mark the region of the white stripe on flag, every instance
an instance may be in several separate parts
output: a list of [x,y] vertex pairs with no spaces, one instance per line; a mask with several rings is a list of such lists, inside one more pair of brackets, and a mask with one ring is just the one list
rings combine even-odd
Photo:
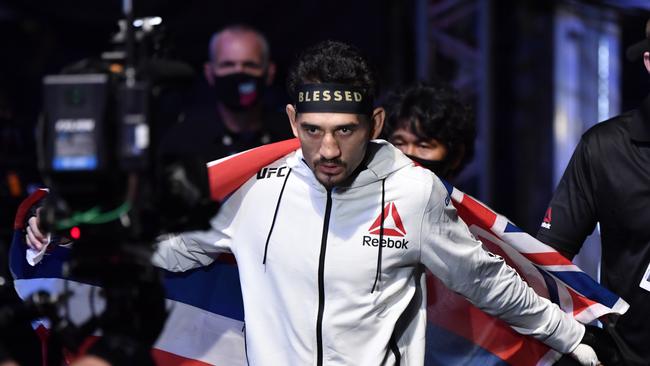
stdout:
[[154,347],[180,356],[216,365],[241,366],[246,365],[245,346],[243,332],[243,322],[226,317],[189,305],[171,300],[166,300],[172,311],[168,318],[163,332]]
[[[154,347],[161,350],[187,358],[202,361],[213,365],[242,366],[246,365],[246,360],[243,327],[243,322],[214,313],[180,302],[167,299],[166,304],[170,312],[164,328]],[[65,281],[73,294],[69,301],[70,317],[74,323],[79,325],[88,319],[91,314],[89,303],[91,292],[95,291],[94,300],[96,313],[101,313],[104,308],[104,300],[99,294],[100,287],[58,278],[15,279],[14,284],[18,295],[24,299],[36,291],[44,290],[51,294],[59,295],[64,292]],[[38,320],[34,325],[41,324],[49,328],[49,323]],[[96,331],[94,335],[101,334]]]
[[519,269],[518,273],[535,291],[537,293],[547,298],[549,297],[548,289],[545,280],[535,265],[521,254],[514,248],[501,240],[487,231],[476,225],[472,225],[469,230],[479,239],[484,238],[499,246],[506,254],[509,258]]
[[550,366],[554,364],[561,358],[562,354],[552,349],[549,349],[549,351],[541,357],[537,364],[537,366]]
[[[57,278],[36,278],[32,279],[18,279],[14,281],[14,285],[19,296],[23,299],[27,298],[36,291],[43,290],[52,295],[60,296],[64,291],[66,281],[68,285],[68,290],[72,292],[72,296],[69,299],[69,306],[70,312],[69,316],[73,323],[79,325],[89,319],[92,314],[89,304],[91,297],[94,299],[94,311],[98,314],[104,311],[104,299],[99,295],[100,288],[95,286],[90,285],[74,281]],[[46,321],[43,325],[49,328],[49,324]]]

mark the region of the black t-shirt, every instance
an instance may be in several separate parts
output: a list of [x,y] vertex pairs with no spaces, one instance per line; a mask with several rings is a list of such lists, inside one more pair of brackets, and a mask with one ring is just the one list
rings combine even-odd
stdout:
[[650,263],[650,96],[640,109],[631,111],[594,126],[583,135],[555,192],[537,237],[542,241],[570,255],[577,254],[586,238],[599,222],[602,245],[601,283],[627,301],[631,308],[618,321],[617,329],[632,349],[646,360],[650,360],[650,291],[639,287]]

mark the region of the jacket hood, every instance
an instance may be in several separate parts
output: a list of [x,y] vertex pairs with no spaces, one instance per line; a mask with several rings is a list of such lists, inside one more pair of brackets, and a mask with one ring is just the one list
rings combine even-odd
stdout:
[[[377,139],[369,142],[366,152],[366,157],[362,163],[364,166],[346,185],[336,188],[341,189],[347,189],[360,187],[377,182],[385,178],[392,173],[406,166],[413,165],[413,162],[398,149],[386,141]],[[304,178],[320,190],[326,189],[318,182],[310,168],[304,160],[304,156],[301,149],[298,149],[295,154],[287,159],[287,164],[293,170],[295,174]]]

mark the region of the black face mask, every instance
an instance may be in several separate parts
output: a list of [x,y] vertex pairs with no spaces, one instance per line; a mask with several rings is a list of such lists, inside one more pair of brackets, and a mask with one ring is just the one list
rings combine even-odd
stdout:
[[218,100],[224,104],[229,108],[236,111],[244,111],[258,104],[266,90],[265,75],[259,76],[255,76],[245,73],[235,73],[222,76],[215,76],[215,88]]
[[449,163],[446,159],[440,160],[431,160],[423,159],[410,155],[405,155],[422,167],[431,171],[439,177],[445,179],[447,179],[450,172],[450,168]]

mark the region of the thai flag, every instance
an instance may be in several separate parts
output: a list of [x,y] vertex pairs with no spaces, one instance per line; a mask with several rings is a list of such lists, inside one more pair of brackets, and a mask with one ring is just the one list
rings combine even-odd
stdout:
[[[159,366],[202,366],[206,365],[241,366],[247,365],[245,355],[243,302],[239,285],[239,276],[233,256],[224,255],[210,266],[182,273],[165,272],[164,280],[169,314],[166,324],[152,351],[153,356]],[[25,214],[31,206],[46,195],[46,191],[37,191],[25,200],[18,211],[14,226],[14,236],[10,251],[10,266],[14,279],[14,285],[21,298],[25,298],[36,291],[45,290],[52,294],[62,294],[66,289],[74,294],[69,299],[69,314],[73,323],[80,324],[89,318],[93,311],[97,313],[103,312],[104,304],[96,286],[63,276],[63,264],[70,258],[70,248],[62,246],[50,246],[42,260],[34,266],[27,264],[23,230]],[[44,320],[35,320],[32,325],[45,345],[49,324]]]
[[[159,365],[214,365],[225,366],[246,365],[243,322],[243,309],[237,271],[232,261],[216,263],[206,268],[179,274],[166,273],[167,300],[172,312],[154,351]],[[478,201],[446,184],[448,191],[459,214],[476,237],[482,241],[487,249],[503,257],[528,283],[537,293],[550,299],[583,323],[588,323],[607,313],[624,313],[628,306],[623,300],[602,287],[554,250],[538,241]],[[428,275],[428,317],[426,365],[551,365],[560,355],[532,338],[520,335],[503,322],[480,311],[463,298],[446,289],[435,277]],[[212,198],[221,201],[254,175],[263,167],[299,148],[298,140],[293,139],[260,147],[210,163],[208,167]],[[68,249],[57,247],[34,268],[25,263],[25,248],[20,227],[17,232],[12,248],[12,269],[17,279],[16,286],[22,297],[39,286],[51,286],[56,290],[62,288],[61,264],[65,261]],[[83,299],[77,305],[81,315],[88,313],[87,293],[93,290],[91,285],[75,283],[82,290],[78,293]]]

